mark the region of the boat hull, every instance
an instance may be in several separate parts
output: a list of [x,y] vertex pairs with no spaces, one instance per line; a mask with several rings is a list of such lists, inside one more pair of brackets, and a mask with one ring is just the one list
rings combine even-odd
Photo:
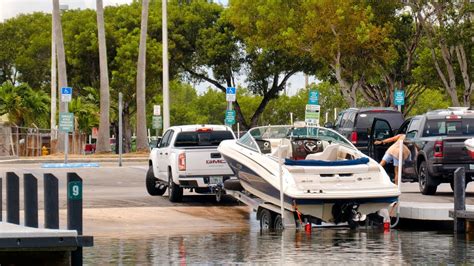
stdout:
[[[364,214],[368,214],[376,212],[381,209],[389,207],[389,205],[398,200],[398,195],[383,196],[375,197],[341,198],[327,198],[322,195],[311,197],[306,196],[300,197],[284,193],[284,208],[291,211],[297,210],[303,214],[315,217],[331,223],[334,219],[333,210],[335,205],[341,206],[345,204],[358,205],[358,212]],[[247,158],[243,160],[238,160],[233,156],[228,156],[222,153],[234,173],[239,179],[243,188],[248,192],[268,202],[278,206],[280,205],[280,190],[269,182],[254,170],[244,161],[251,160],[242,154],[242,158]],[[252,163],[260,164],[253,159]],[[259,165],[264,169],[266,169],[264,165]],[[270,171],[266,170],[270,175]]]

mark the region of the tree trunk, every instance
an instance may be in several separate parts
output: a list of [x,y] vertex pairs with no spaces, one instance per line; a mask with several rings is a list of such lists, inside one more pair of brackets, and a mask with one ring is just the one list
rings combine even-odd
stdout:
[[[341,60],[337,59],[336,60],[336,64],[332,66],[335,71],[336,77],[337,80],[340,86],[343,93],[343,96],[347,102],[348,102],[350,107],[356,107],[357,103],[357,100],[356,93],[359,86],[359,80],[352,84],[349,84],[342,76],[342,70],[339,61]],[[339,59],[339,54],[338,57]]]
[[136,91],[137,111],[137,140],[136,138],[137,151],[148,151],[147,131],[146,126],[146,90],[145,85],[146,63],[146,44],[147,32],[148,16],[148,12],[149,0],[142,0],[142,13],[140,39],[139,50],[139,54],[137,68],[137,87]]
[[[53,0],[53,18],[55,27],[56,43],[58,66],[58,87],[60,88],[67,87],[67,79],[66,62],[64,45],[61,20],[59,5],[59,0]],[[58,151],[64,150],[65,133],[60,133],[58,139]],[[68,112],[68,103],[60,102],[60,112]],[[62,98],[62,92],[60,92],[60,98]]]
[[97,22],[98,32],[99,52],[100,74],[100,118],[97,145],[96,151],[99,153],[109,152],[111,151],[110,142],[110,122],[109,118],[110,104],[110,99],[109,84],[108,73],[107,56],[105,34],[104,16],[102,0],[97,0]]

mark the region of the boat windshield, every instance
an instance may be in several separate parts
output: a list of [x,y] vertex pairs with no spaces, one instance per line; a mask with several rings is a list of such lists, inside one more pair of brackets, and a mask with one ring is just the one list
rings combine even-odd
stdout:
[[289,125],[287,126],[271,126],[257,127],[250,130],[243,136],[239,139],[239,143],[252,149],[257,150],[259,149],[259,141],[275,139],[315,139],[328,142],[329,143],[335,143],[344,145],[351,148],[355,149],[353,145],[345,138],[333,130],[327,128],[314,126],[298,127],[294,127]]

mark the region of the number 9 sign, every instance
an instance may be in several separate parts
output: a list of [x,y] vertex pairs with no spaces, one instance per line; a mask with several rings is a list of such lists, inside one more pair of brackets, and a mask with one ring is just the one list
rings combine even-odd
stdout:
[[78,181],[73,181],[68,183],[68,199],[75,200],[81,200],[82,198],[82,182]]

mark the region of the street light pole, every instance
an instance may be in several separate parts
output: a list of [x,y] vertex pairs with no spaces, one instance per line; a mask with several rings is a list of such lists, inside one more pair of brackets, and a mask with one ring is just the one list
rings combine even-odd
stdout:
[[168,66],[169,68],[168,57],[168,41],[167,18],[167,0],[162,0],[162,46],[163,68],[163,133],[170,126],[169,93],[169,71]]
[[50,116],[51,134],[51,139],[56,139],[56,122],[57,102],[57,74],[56,65],[57,61],[56,56],[56,42],[55,21],[52,14],[52,23],[51,54],[51,112]]

